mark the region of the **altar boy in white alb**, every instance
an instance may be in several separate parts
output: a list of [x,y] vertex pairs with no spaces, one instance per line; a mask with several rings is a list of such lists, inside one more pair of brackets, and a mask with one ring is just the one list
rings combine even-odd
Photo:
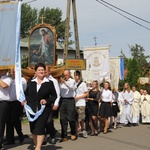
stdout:
[[132,125],[134,126],[139,124],[140,114],[140,107],[141,95],[137,90],[136,92],[136,87],[134,86],[133,85],[132,89],[134,97],[134,99],[132,105],[132,115],[133,113],[132,120]]
[[148,95],[146,89],[145,91],[144,89],[143,94],[141,97],[141,109],[142,119],[142,123],[150,123],[150,95]]
[[132,92],[128,83],[126,83],[125,82],[124,87],[121,97],[121,100],[123,104],[123,115],[124,121],[123,121],[125,126],[131,126],[132,120],[132,103],[134,99],[133,96],[133,92]]

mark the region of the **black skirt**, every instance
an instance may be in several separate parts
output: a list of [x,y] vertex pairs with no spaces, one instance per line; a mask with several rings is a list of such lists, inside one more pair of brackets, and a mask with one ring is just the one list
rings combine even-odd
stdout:
[[89,101],[88,103],[87,101],[87,105],[88,113],[89,117],[96,116],[98,115],[98,102]]
[[44,111],[43,112],[39,117],[38,119],[32,122],[28,122],[30,123],[30,132],[35,135],[45,135],[45,129],[48,118],[51,112],[51,109],[49,107],[45,107]]
[[112,106],[113,116],[117,116],[118,112],[120,112],[119,107],[117,102],[113,102]]
[[110,102],[101,102],[99,113],[99,116],[103,118],[107,118],[112,116],[113,115],[112,112],[112,107]]

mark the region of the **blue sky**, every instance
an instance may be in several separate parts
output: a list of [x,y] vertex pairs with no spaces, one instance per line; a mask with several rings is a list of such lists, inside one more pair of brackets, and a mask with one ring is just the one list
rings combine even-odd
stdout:
[[[79,36],[80,46],[81,48],[89,46],[94,46],[95,42],[94,41],[94,37],[97,37],[97,45],[111,45],[110,52],[110,56],[112,57],[116,57],[120,55],[120,51],[123,50],[123,52],[127,55],[125,56],[130,56],[129,48],[128,45],[135,45],[135,42],[136,43],[144,47],[146,55],[150,55],[150,30],[147,30],[135,24],[119,15],[105,7],[99,3],[95,0],[76,0],[78,23]],[[122,9],[131,13],[148,21],[150,21],[150,10],[149,8],[150,4],[150,0],[105,0],[108,2]],[[33,2],[29,3],[32,7],[38,8],[45,7],[55,8],[59,8],[62,10],[63,14],[63,19],[67,18],[66,17],[67,0],[38,0]],[[131,18],[146,26],[150,28],[150,24],[146,23],[143,22],[133,18]],[[73,25],[73,23],[71,23],[71,31],[74,32]],[[23,2],[28,2],[31,0],[23,0]],[[71,13],[71,21],[72,19],[72,11]],[[72,40],[74,40],[74,38],[72,35]]]

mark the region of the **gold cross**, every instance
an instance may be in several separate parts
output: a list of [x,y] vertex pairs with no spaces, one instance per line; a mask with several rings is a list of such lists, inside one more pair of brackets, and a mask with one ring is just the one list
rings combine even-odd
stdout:
[[42,17],[39,18],[42,20],[42,25],[44,22],[45,16],[44,18],[42,14]]

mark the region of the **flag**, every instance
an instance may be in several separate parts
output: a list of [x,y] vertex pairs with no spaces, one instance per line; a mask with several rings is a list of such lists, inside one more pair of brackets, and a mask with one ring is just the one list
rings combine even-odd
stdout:
[[122,58],[120,58],[120,80],[124,80],[124,59]]
[[0,3],[0,53],[1,51],[0,60],[0,69],[9,69],[13,67],[14,67],[15,61],[15,54],[16,44],[13,43],[16,43],[16,29],[17,23],[16,18],[17,20],[18,6],[18,2],[11,2],[9,3]]

